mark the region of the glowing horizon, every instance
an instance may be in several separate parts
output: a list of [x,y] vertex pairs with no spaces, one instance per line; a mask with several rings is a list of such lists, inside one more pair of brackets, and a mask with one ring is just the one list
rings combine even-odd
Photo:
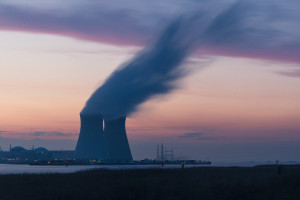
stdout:
[[[8,147],[7,139],[32,141],[37,140],[50,141],[47,145],[57,148],[55,141],[77,141],[80,125],[79,113],[92,92],[103,83],[108,76],[118,67],[131,58],[150,40],[152,34],[156,34],[162,28],[155,25],[161,17],[167,23],[178,11],[176,6],[168,13],[159,13],[156,18],[148,17],[154,14],[142,5],[135,7],[140,13],[141,18],[124,18],[122,27],[118,27],[117,18],[126,14],[127,10],[123,7],[114,9],[125,9],[124,13],[112,12],[101,13],[109,19],[109,23],[104,20],[96,27],[87,23],[86,18],[78,25],[69,18],[62,22],[55,21],[49,12],[34,5],[28,7],[15,2],[11,5],[15,12],[0,12],[0,27],[1,59],[0,88],[1,92],[0,105],[0,140],[0,146]],[[162,142],[183,145],[187,148],[191,145],[215,145],[224,146],[234,144],[273,142],[283,144],[290,142],[300,143],[300,95],[299,91],[300,81],[298,49],[300,41],[296,32],[289,32],[292,23],[281,24],[287,35],[282,41],[292,41],[283,48],[276,48],[268,54],[262,49],[257,51],[247,49],[243,51],[243,45],[230,46],[222,45],[208,45],[194,53],[184,64],[190,75],[178,82],[180,88],[165,96],[154,98],[143,104],[140,110],[127,118],[127,132],[130,143],[137,145]],[[29,20],[32,8],[35,17],[42,12],[42,18],[30,20],[21,26],[17,23],[20,16],[27,16]],[[68,10],[80,19],[80,9],[74,11]],[[0,11],[5,9],[6,3],[0,3]],[[128,30],[123,35],[120,29],[126,26]],[[60,8],[60,4],[53,3],[53,8]],[[205,53],[201,58],[197,52]],[[286,151],[286,156],[293,151]],[[300,149],[295,149],[295,155]],[[148,23],[142,24],[143,19]],[[96,12],[91,12],[97,17]],[[43,26],[44,19],[47,23]],[[272,44],[267,44],[269,49]],[[151,8],[158,6],[153,4]],[[202,63],[208,63],[207,67]],[[187,152],[193,152],[190,148]]]

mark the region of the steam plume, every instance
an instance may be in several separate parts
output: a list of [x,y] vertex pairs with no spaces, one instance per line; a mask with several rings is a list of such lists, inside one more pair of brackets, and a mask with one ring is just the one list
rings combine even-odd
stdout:
[[[267,7],[270,3],[262,3],[256,2],[259,7],[254,4],[243,1],[238,1],[226,9],[214,15],[203,11],[177,19],[170,25],[166,29],[156,42],[143,50],[132,60],[125,64],[114,72],[106,81],[102,86],[95,91],[87,102],[82,112],[103,114],[104,118],[115,118],[131,114],[137,110],[139,105],[156,95],[166,94],[177,86],[174,82],[186,74],[181,65],[186,57],[196,48],[217,54],[251,57],[264,58],[276,60],[287,60],[296,62],[300,62],[299,56],[300,43],[299,34],[299,30],[296,26],[292,32],[279,22],[284,22],[290,29],[295,22],[291,15],[284,12],[283,16],[273,17],[272,12],[259,12],[259,15],[255,15],[257,8],[261,8],[261,11],[267,11]],[[274,4],[273,9],[279,9],[280,3]],[[296,13],[296,19],[300,16]]]
[[182,19],[178,19],[171,23],[156,42],[143,50],[134,58],[130,61],[122,66],[110,75],[103,85],[95,91],[87,102],[86,105],[82,111],[82,113],[96,114],[102,114],[105,118],[110,119],[128,115],[137,110],[139,105],[155,95],[164,94],[175,88],[176,85],[174,81],[181,77],[185,74],[183,69],[180,66],[184,60],[194,47],[193,40],[190,34],[184,30],[184,24]]

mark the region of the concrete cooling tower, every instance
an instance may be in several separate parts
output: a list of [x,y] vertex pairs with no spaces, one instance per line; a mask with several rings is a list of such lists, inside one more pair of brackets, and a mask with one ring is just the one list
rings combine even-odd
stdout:
[[126,117],[122,117],[117,119],[111,120],[104,120],[105,127],[103,132],[103,117],[100,115],[96,115],[80,114],[81,122],[81,127],[79,137],[75,151],[75,159],[81,159],[106,160],[112,162],[129,162],[133,160],[130,149],[126,133],[125,126]]
[[100,115],[90,115],[80,114],[81,124],[80,132],[79,137],[75,151],[75,157],[78,159],[110,159],[110,158],[107,146],[106,141],[103,134],[103,117]]
[[126,117],[122,117],[117,119],[111,120],[104,120],[104,137],[106,138],[108,146],[108,150],[110,155],[110,159],[115,162],[128,162],[133,160],[128,141],[126,133],[125,125]]

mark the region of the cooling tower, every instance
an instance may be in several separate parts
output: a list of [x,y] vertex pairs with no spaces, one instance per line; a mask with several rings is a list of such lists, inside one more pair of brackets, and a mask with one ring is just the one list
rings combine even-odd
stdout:
[[80,133],[75,152],[75,157],[78,159],[109,159],[109,154],[107,146],[105,139],[103,135],[103,117],[100,115],[94,115],[80,114],[81,124]]
[[110,157],[111,161],[116,162],[129,162],[133,160],[128,141],[126,133],[125,126],[126,117],[122,117],[117,119],[111,120],[104,120],[104,136],[106,139],[108,147]]

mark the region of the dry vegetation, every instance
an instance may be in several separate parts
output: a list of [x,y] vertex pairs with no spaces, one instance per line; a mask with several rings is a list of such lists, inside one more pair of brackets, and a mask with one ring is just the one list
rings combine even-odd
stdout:
[[87,200],[91,199],[116,200],[158,200],[179,199],[186,200],[190,199],[219,200],[241,200],[245,199],[254,200],[264,200],[268,199],[277,200],[291,199],[300,200],[300,166],[284,166],[282,175],[278,175],[276,166],[262,166],[258,167],[241,168],[239,167],[211,167],[180,169],[154,169],[132,170],[106,170],[100,169],[69,174],[48,174],[0,175],[0,200],[28,200],[34,200],[38,199],[43,200],[53,199],[54,200],[75,200],[80,199]]

